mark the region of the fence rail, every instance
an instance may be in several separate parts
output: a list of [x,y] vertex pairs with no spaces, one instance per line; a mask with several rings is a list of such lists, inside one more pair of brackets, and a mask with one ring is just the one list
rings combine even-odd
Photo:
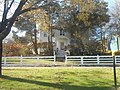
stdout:
[[[74,66],[78,65],[76,66],[87,65],[93,65],[91,66],[96,65],[111,65],[113,64],[113,60],[112,56],[98,56],[100,55],[94,56],[69,56],[65,55],[65,59],[61,62],[58,60],[56,60],[56,55],[52,56],[29,56],[25,57],[21,56],[7,57],[3,57],[2,64],[4,66],[10,66],[15,65],[13,66],[18,65],[16,66],[20,65],[24,66],[22,65],[32,65],[34,66],[39,65],[37,66],[44,65],[67,65],[65,66],[69,65]],[[115,59],[116,65],[120,65],[120,56],[115,56]]]
[[[66,61],[64,62],[68,65],[112,65],[113,63],[113,57],[111,56],[102,56],[96,55],[98,56],[66,56]],[[115,56],[115,59],[116,65],[120,65],[120,56]]]
[[48,65],[54,65],[56,61],[56,56],[55,55],[53,56],[24,56],[26,57],[22,56],[18,56],[8,57],[3,57],[2,61],[2,65],[5,66],[17,66],[15,65],[19,66],[17,65],[23,65],[21,66],[26,65],[31,65],[29,66],[34,65],[38,65],[38,66],[43,64]]

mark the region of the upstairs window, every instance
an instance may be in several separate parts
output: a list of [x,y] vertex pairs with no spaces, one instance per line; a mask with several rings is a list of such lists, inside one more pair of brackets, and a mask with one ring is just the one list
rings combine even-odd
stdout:
[[60,31],[60,35],[63,35],[64,37],[65,33],[64,30],[61,29]]

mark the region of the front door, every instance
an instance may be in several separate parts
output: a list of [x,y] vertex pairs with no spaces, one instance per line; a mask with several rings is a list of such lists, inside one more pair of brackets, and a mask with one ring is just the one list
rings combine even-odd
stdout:
[[60,42],[60,49],[63,50],[64,50],[64,42]]

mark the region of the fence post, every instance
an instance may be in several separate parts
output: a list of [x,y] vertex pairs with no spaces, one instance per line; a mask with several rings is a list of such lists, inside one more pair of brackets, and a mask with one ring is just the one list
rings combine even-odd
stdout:
[[97,63],[99,66],[100,62],[99,55],[97,55]]
[[56,61],[56,55],[54,50],[54,66]]
[[115,65],[117,63],[116,59],[117,59],[115,55]]
[[83,56],[81,56],[81,65],[83,65]]
[[6,55],[4,58],[4,65],[6,65]]
[[39,57],[37,57],[37,63],[36,63],[38,66],[39,62]]
[[23,56],[21,54],[20,59],[20,63],[22,66],[23,60]]
[[68,58],[67,60],[67,55],[65,55],[65,65],[67,64]]

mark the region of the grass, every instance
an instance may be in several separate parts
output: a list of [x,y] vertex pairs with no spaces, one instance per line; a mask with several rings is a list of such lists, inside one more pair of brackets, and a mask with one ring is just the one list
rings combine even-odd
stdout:
[[[9,67],[7,68],[3,68],[3,75],[1,79],[0,77],[0,90],[114,90],[113,70],[112,68],[78,68],[68,67],[70,68],[62,67],[48,67],[44,68],[40,67],[40,68],[25,67],[15,68]],[[117,74],[118,88],[120,84],[120,79],[119,77],[120,73],[120,69],[117,69]],[[118,90],[120,90],[119,88]]]

